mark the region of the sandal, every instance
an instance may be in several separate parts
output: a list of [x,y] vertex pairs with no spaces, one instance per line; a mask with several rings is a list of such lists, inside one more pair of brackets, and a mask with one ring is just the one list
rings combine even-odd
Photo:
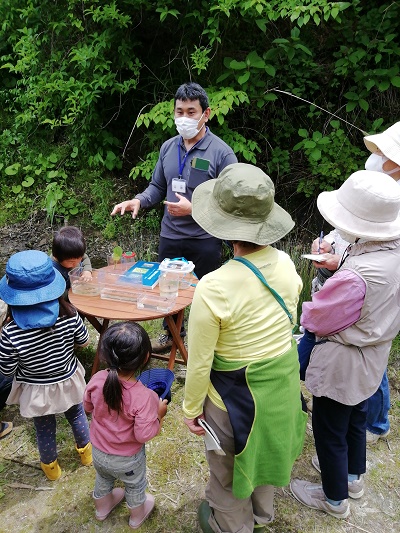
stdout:
[[11,422],[3,422],[2,420],[0,428],[0,439],[3,438],[11,432],[13,428],[13,423]]

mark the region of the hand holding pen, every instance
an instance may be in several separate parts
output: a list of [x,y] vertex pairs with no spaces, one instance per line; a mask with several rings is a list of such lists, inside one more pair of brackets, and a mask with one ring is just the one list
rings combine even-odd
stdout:
[[325,240],[323,231],[321,231],[320,236],[313,241],[311,249],[311,253],[316,254],[336,253],[335,252],[333,247],[334,243],[334,242],[331,243]]

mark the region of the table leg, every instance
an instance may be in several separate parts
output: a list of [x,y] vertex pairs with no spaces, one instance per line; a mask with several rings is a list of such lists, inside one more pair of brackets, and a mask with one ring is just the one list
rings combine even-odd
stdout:
[[109,319],[103,319],[103,323],[101,324],[101,328],[99,329],[89,320],[92,324],[97,330],[100,334],[95,356],[93,362],[91,374],[92,377],[98,370],[100,365],[99,355],[100,355],[99,349],[100,351],[100,345],[101,335],[107,330],[109,323]]
[[181,326],[183,321],[184,315],[184,309],[179,311],[177,315],[177,321],[175,322],[172,316],[166,316],[166,321],[173,340],[173,341],[169,358],[168,367],[169,369],[173,370],[175,362],[177,349],[178,349],[182,357],[184,364],[187,364],[187,359],[188,355],[182,338],[180,335]]

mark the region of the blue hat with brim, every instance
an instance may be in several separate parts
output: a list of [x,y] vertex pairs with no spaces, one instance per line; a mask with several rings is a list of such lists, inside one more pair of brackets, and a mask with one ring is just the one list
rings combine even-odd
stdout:
[[51,327],[55,324],[59,315],[59,300],[57,299],[47,302],[43,302],[30,306],[12,306],[11,309],[13,318],[18,327],[24,330],[28,330],[40,328]]
[[167,399],[169,402],[171,399],[171,387],[173,382],[175,378],[174,373],[168,369],[164,369],[157,368],[146,370],[137,377],[138,381],[140,381],[148,388],[155,391],[161,399]]
[[66,282],[60,273],[53,266],[52,261],[48,255],[40,251],[28,250],[14,254],[8,261],[6,267],[6,273],[0,281],[0,298],[11,306],[34,306],[43,302],[51,302],[57,299],[64,293],[66,286]]

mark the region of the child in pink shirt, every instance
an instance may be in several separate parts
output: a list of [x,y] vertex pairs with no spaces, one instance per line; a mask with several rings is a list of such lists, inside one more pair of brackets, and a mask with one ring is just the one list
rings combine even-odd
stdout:
[[[129,526],[134,529],[138,529],[154,508],[154,497],[144,491],[147,486],[145,444],[159,433],[162,420],[167,410],[167,401],[159,399],[155,392],[147,388],[135,378],[135,374],[142,370],[150,357],[151,343],[147,333],[139,324],[132,322],[119,322],[111,326],[103,335],[100,342],[100,358],[108,364],[108,369],[100,371],[93,376],[86,388],[84,396],[84,409],[91,414],[90,436],[93,448],[93,463],[96,470],[96,480],[93,494],[97,520],[105,520],[112,510],[124,497],[130,510]],[[116,478],[124,483],[125,489],[113,488]]]

